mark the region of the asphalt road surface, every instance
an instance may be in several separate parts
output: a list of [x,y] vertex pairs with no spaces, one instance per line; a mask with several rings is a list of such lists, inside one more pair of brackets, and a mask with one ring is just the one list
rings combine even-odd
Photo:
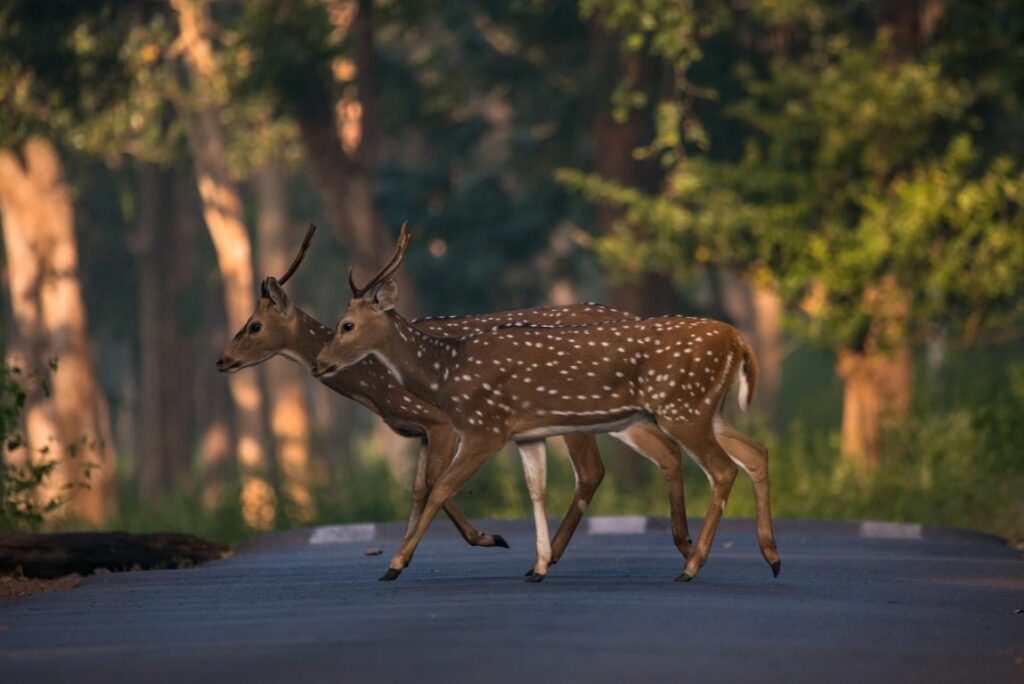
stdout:
[[[1024,682],[1024,564],[1024,554],[984,536],[931,528],[780,521],[777,526],[783,573],[775,580],[757,550],[751,521],[724,521],[708,564],[692,583],[673,583],[683,565],[662,522],[630,519],[593,520],[542,584],[526,584],[520,575],[532,564],[533,534],[523,521],[481,521],[480,529],[505,534],[511,550],[470,548],[436,524],[405,573],[395,583],[377,583],[395,546],[394,526],[330,529],[266,537],[231,558],[198,569],[110,574],[92,577],[77,589],[33,597],[0,608],[0,682],[99,681],[253,682],[270,681],[562,682],[737,681],[777,682],[894,681]],[[382,547],[383,556],[364,555],[368,546]]]

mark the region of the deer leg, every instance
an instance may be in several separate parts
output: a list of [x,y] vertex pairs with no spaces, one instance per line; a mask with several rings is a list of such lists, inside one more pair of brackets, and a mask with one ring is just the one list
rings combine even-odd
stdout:
[[538,582],[543,580],[547,573],[552,552],[545,506],[546,478],[546,448],[543,440],[517,444],[523,465],[524,473],[532,504],[536,536],[536,558],[532,573],[527,578],[527,582]]
[[[433,488],[437,480],[451,462],[455,452],[457,439],[454,430],[447,426],[444,430],[434,430],[429,433],[426,449],[425,479],[423,501],[416,513],[417,523],[422,513],[429,493]],[[502,536],[481,532],[473,525],[461,511],[454,499],[449,499],[443,506],[447,515],[468,544],[472,546],[509,548],[508,544]],[[416,525],[410,525],[406,534],[407,538]]]
[[768,463],[768,452],[765,446],[744,435],[723,419],[716,417],[713,423],[715,437],[730,458],[749,475],[753,483],[756,509],[756,521],[758,542],[763,556],[771,568],[774,576],[778,576],[781,564],[774,536],[770,506],[770,493]]
[[687,559],[683,572],[677,577],[677,581],[689,581],[695,576],[706,560],[737,473],[738,469],[716,440],[709,426],[670,421],[659,417],[658,426],[677,441],[699,465],[708,477],[711,487],[711,499],[708,510],[693,551]]
[[673,439],[665,435],[657,426],[650,423],[639,423],[631,426],[625,430],[611,435],[657,465],[661,470],[666,480],[669,499],[673,541],[684,558],[689,558],[693,548],[689,533],[686,511],[680,449]]
[[396,579],[405,567],[436,514],[480,468],[487,458],[501,447],[506,438],[496,435],[471,434],[463,436],[455,457],[433,485],[422,514],[412,534],[404,540],[400,548],[391,561],[388,571],[381,577],[381,581],[390,581]]
[[[594,435],[576,433],[564,435],[570,460],[575,474],[576,484],[572,500],[568,510],[557,530],[551,545],[551,565],[557,563],[570,541],[604,476],[605,471]],[[532,569],[528,575],[533,573]]]
[[419,450],[417,464],[412,488],[410,512],[406,530],[404,537],[409,537],[423,511],[428,493],[427,474],[428,449],[426,440],[422,438]]

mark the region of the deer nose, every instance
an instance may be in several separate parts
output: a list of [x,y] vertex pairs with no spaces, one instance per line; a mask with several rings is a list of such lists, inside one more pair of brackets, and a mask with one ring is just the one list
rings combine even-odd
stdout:
[[338,370],[338,366],[318,359],[315,363],[312,372],[315,377],[320,378],[335,372]]
[[229,369],[234,363],[233,361],[229,359],[225,356],[221,356],[216,362],[215,365],[218,371],[223,372]]

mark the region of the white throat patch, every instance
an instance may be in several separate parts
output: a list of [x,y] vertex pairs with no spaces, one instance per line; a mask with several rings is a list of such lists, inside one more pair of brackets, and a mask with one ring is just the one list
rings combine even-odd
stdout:
[[393,363],[378,353],[371,354],[383,365],[387,368],[400,384],[402,383],[402,377],[400,373]]

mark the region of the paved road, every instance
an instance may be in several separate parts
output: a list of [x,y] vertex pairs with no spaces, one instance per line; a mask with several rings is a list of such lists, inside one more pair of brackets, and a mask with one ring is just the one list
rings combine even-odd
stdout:
[[[395,583],[376,583],[394,546],[392,528],[342,530],[340,535],[362,541],[307,545],[308,534],[272,537],[233,558],[198,569],[102,575],[72,591],[43,595],[0,608],[0,682],[93,681],[377,681],[472,682],[821,681],[1024,681],[1024,614],[1024,555],[988,538],[926,529],[923,540],[914,528],[866,528],[848,524],[780,522],[777,529],[783,561],[781,577],[774,579],[758,554],[750,521],[725,521],[708,564],[693,583],[672,583],[682,566],[663,525],[626,522],[579,536],[543,584],[525,584],[519,576],[531,563],[532,537],[522,522],[481,522],[481,529],[507,534],[512,550],[470,549],[435,525],[407,572]],[[362,552],[370,544],[384,547],[385,556],[367,557]],[[338,533],[318,532],[316,541],[337,540]],[[906,538],[863,538],[863,533]]]

